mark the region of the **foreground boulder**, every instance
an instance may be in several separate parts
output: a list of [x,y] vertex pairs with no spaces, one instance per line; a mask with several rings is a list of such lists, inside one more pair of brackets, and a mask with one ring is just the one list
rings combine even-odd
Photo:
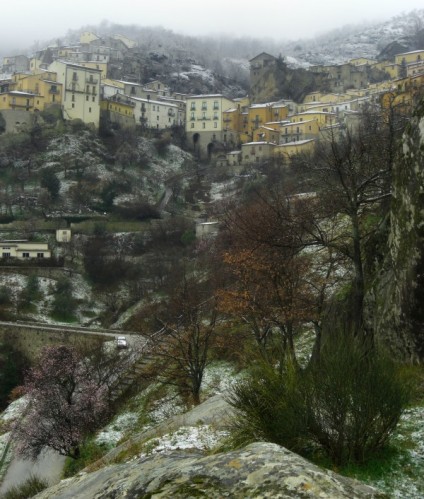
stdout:
[[90,474],[85,473],[66,480],[36,496],[38,498],[74,499],[119,498],[137,499],[146,498],[185,498],[196,497],[219,498],[227,497],[236,498],[361,498],[382,498],[387,497],[375,489],[359,482],[320,468],[280,446],[268,443],[254,443],[240,450],[206,456],[198,451],[174,451],[168,454],[154,454],[139,457],[128,463],[108,466]]

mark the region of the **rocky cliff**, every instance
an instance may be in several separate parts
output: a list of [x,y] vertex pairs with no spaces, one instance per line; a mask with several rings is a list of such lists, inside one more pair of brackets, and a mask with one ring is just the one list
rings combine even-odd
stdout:
[[422,101],[404,135],[402,154],[393,171],[393,196],[390,217],[390,232],[386,259],[369,297],[374,302],[373,325],[376,342],[388,348],[398,358],[408,362],[422,362],[424,358],[424,101]]
[[197,451],[174,451],[166,455],[156,454],[140,457],[128,463],[106,467],[92,474],[81,474],[71,479],[66,480],[36,496],[38,498],[74,499],[101,498],[139,498],[186,498],[195,497],[218,498],[226,497],[239,498],[343,498],[379,498],[387,497],[372,488],[361,483],[315,466],[297,455],[277,445],[268,443],[254,443],[241,450],[205,456]]

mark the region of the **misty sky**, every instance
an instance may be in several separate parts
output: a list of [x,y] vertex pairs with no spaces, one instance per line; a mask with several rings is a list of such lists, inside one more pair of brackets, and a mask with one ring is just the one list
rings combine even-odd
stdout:
[[102,20],[123,24],[136,24],[142,26],[162,26],[177,32],[192,35],[229,34],[233,36],[270,37],[279,40],[289,40],[310,37],[347,24],[359,24],[377,20],[385,20],[400,13],[423,8],[423,0],[352,0],[348,2],[337,0],[307,0],[290,2],[279,0],[271,2],[229,0],[216,0],[209,2],[202,0],[93,0],[74,0],[67,2],[56,0],[15,0],[2,2],[0,13],[0,53],[4,54],[13,49],[30,47],[36,40],[40,42],[65,35],[68,29],[76,29],[86,25],[98,25]]

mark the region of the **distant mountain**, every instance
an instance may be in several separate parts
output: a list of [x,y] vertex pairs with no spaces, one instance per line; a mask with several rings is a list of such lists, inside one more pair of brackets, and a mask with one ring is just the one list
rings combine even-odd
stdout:
[[387,21],[358,26],[346,26],[330,32],[311,40],[300,40],[281,46],[281,53],[286,56],[289,65],[304,66],[308,64],[339,64],[358,57],[375,58],[392,58],[394,54],[409,50],[424,49],[424,9],[396,16]]

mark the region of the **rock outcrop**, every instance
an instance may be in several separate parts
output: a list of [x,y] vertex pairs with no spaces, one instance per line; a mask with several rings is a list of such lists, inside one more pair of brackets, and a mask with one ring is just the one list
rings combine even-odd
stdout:
[[377,343],[389,349],[396,358],[408,362],[424,362],[424,356],[424,101],[422,101],[404,135],[402,154],[393,171],[393,197],[390,218],[389,250],[382,269],[369,296],[370,300],[373,304],[373,323],[374,336]]
[[38,498],[72,499],[143,498],[187,498],[194,497],[221,498],[225,497],[238,498],[350,498],[382,498],[386,496],[372,488],[356,481],[319,468],[293,453],[277,445],[268,443],[254,443],[240,450],[206,456],[198,452],[175,451],[165,455],[160,454],[144,456],[125,464],[109,466],[91,474],[81,474],[71,479],[66,480],[36,496]]

